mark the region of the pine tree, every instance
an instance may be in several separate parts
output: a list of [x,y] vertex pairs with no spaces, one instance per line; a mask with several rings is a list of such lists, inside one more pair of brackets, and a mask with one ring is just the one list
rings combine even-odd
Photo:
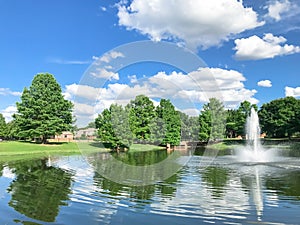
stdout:
[[19,131],[18,136],[25,138],[41,138],[43,143],[47,143],[47,138],[56,134],[59,134],[63,131],[67,131],[72,129],[73,118],[72,115],[73,104],[69,101],[64,99],[60,85],[58,84],[53,75],[46,73],[42,73],[35,76],[30,87],[29,88],[24,88],[21,98],[21,102],[16,103],[18,112],[14,115]]

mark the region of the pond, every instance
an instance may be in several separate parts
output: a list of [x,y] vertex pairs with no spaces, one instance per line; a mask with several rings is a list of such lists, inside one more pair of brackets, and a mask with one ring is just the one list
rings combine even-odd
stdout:
[[288,224],[299,224],[300,218],[300,158],[287,156],[276,162],[260,163],[238,162],[233,155],[220,155],[213,159],[198,152],[192,156],[189,152],[177,155],[177,162],[188,162],[170,177],[162,181],[153,182],[143,186],[118,183],[104,177],[99,168],[112,157],[116,160],[136,167],[146,164],[158,164],[176,153],[169,154],[165,151],[147,152],[114,154],[106,153],[87,156],[59,156],[50,158],[11,162],[0,164],[0,224],[22,224],[26,225],[49,224],[63,225],[68,224],[80,225],[87,224],[91,225],[95,224],[143,224],[147,225],[166,224],[190,224]]

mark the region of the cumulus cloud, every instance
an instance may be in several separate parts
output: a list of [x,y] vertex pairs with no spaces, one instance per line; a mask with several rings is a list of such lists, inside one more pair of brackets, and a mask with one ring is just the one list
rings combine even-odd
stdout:
[[[66,86],[66,96],[73,96],[75,108],[76,117],[94,118],[99,113],[114,103],[119,104],[124,106],[137,96],[142,94],[150,97],[156,105],[158,104],[157,100],[161,98],[170,99],[178,109],[192,115],[198,114],[199,110],[195,105],[208,102],[208,98],[215,97],[223,101],[226,108],[236,108],[242,101],[247,100],[254,104],[259,102],[254,97],[256,90],[250,90],[245,88],[243,83],[246,79],[240,72],[233,70],[229,70],[217,68],[201,68],[186,74],[179,72],[173,72],[169,74],[164,72],[160,72],[151,77],[142,79],[135,83],[123,84],[117,83],[109,84],[105,87],[97,88],[86,85],[82,85],[74,84]],[[78,101],[80,99],[83,101]]]
[[202,47],[206,48],[211,46],[220,45],[222,41],[226,41],[236,34],[255,28],[265,23],[258,21],[258,15],[252,8],[248,8],[243,5],[242,1],[232,0],[205,0],[201,1],[187,0],[175,0],[171,1],[159,0],[133,0],[129,5],[124,1],[120,1],[118,9],[119,25],[124,26],[129,30],[136,30],[145,35],[148,35],[152,40],[156,41],[172,39],[180,43],[184,42],[189,48]]
[[283,1],[276,1],[270,2],[270,4],[266,7],[268,10],[268,12],[266,16],[271,18],[277,21],[281,20],[282,14],[289,12],[292,8],[292,5],[290,1],[289,0],[285,0]]
[[0,111],[0,112],[4,117],[6,121],[7,122],[11,121],[13,119],[12,116],[13,114],[17,113],[17,109],[16,106],[9,106],[3,110]]
[[237,39],[235,41],[235,45],[234,51],[236,49],[235,58],[239,60],[255,60],[273,58],[279,56],[288,55],[298,53],[300,52],[300,47],[292,45],[284,44],[287,40],[281,36],[275,36],[270,33],[266,33],[263,38],[261,38],[255,35],[247,38]]
[[102,68],[98,68],[96,72],[91,72],[90,74],[95,77],[98,78],[102,78],[110,80],[119,80],[119,74],[111,71],[107,71],[109,70]]
[[285,89],[285,96],[300,97],[300,87],[293,88],[291,87],[286,86]]
[[257,85],[263,87],[272,87],[272,82],[269,80],[262,80],[258,82]]
[[105,54],[101,57],[93,56],[92,58],[97,61],[97,60],[107,63],[111,62],[111,60],[121,57],[123,58],[124,56],[124,54],[120,52],[114,51],[110,51],[112,52],[109,52]]
[[22,94],[21,92],[13,91],[12,91],[8,88],[0,88],[0,95],[5,96],[11,95],[14,96],[21,96]]

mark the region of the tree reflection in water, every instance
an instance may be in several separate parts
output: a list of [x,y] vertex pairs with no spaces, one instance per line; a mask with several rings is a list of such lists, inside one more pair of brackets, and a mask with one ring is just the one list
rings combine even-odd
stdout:
[[40,160],[24,161],[9,164],[16,176],[8,188],[8,190],[11,194],[11,199],[8,204],[20,213],[25,215],[31,218],[47,222],[54,222],[59,212],[59,207],[62,206],[67,205],[68,196],[71,192],[72,174],[59,168],[47,166],[47,159]]

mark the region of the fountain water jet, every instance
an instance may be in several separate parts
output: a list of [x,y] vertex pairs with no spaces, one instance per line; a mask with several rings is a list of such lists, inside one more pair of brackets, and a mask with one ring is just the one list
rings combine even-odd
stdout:
[[275,149],[269,149],[267,150],[263,148],[260,141],[260,137],[261,131],[259,123],[259,118],[257,113],[254,108],[251,108],[251,110],[250,114],[247,119],[245,127],[246,128],[246,132],[247,146],[237,149],[237,153],[238,159],[239,161],[250,162],[268,162],[273,161],[276,154],[275,153]]

